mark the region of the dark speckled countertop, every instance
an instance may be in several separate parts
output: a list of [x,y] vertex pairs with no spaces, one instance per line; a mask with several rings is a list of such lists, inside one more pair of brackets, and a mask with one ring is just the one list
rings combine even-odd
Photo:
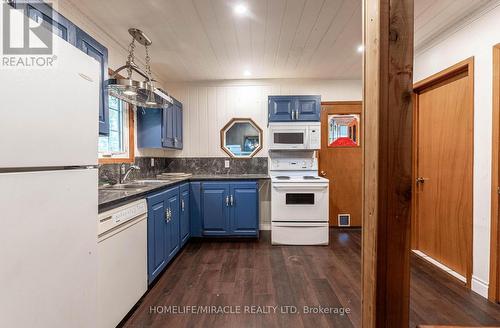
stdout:
[[156,190],[184,182],[193,181],[225,180],[258,180],[269,179],[268,174],[230,174],[226,175],[194,175],[184,178],[165,180],[156,180],[160,182],[146,185],[138,189],[124,190],[107,190],[104,188],[99,188],[98,199],[98,212],[101,213],[125,204],[131,201],[143,198],[148,194]]

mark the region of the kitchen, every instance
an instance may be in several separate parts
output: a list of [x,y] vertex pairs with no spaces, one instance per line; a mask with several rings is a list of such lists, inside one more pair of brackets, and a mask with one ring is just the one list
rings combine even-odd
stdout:
[[[362,64],[362,1],[158,1],[73,1],[10,1],[2,3],[2,60],[0,84],[11,87],[3,97],[0,133],[0,192],[2,217],[0,255],[5,266],[1,271],[0,326],[21,327],[54,327],[267,326],[361,326],[361,243],[364,134]],[[429,264],[419,265],[417,275],[434,270]],[[433,285],[418,285],[429,293],[440,294]],[[426,300],[416,297],[411,303],[417,308]],[[463,290],[459,301],[471,302]],[[498,308],[491,307],[492,322]],[[446,275],[438,282],[445,287]]]

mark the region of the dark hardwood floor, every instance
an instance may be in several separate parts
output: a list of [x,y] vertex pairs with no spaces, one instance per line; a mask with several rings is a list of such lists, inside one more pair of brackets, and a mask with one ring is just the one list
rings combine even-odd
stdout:
[[[332,230],[328,247],[271,246],[269,233],[263,232],[259,241],[191,241],[169,266],[157,282],[143,298],[133,313],[122,323],[123,327],[346,327],[360,327],[361,230]],[[500,326],[500,306],[492,303],[467,289],[446,274],[413,255],[412,264],[410,327],[414,327],[418,324],[440,324]],[[304,314],[304,306],[331,308],[333,312],[340,308],[350,309],[348,314]],[[171,313],[175,311],[210,311],[204,306],[217,305],[211,310],[213,314],[201,313],[193,314]],[[267,310],[272,313],[244,313],[250,311]],[[285,306],[295,306],[298,313],[283,313],[295,308]],[[265,308],[269,306],[277,306],[276,311]],[[253,305],[261,308],[247,308]]]

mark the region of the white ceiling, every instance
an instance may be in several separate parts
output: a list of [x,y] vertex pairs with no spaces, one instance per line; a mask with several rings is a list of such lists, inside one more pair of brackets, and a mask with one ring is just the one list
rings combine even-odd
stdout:
[[[362,0],[115,0],[69,0],[73,5],[119,43],[127,46],[130,40],[127,29],[135,26],[145,31],[153,41],[151,52],[154,72],[164,81],[190,81],[246,78],[243,71],[251,70],[251,78],[302,78],[361,79],[362,59],[357,49],[362,39]],[[415,43],[417,47],[429,41],[471,13],[493,0],[415,0]],[[249,13],[242,17],[235,15],[233,6],[241,3],[247,6]]]
[[415,48],[417,49],[432,41],[441,35],[446,31],[455,26],[474,13],[492,3],[498,2],[498,0],[415,0]]

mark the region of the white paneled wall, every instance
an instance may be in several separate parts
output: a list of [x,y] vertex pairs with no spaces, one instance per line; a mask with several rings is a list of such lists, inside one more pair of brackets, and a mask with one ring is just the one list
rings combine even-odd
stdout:
[[269,95],[285,95],[320,94],[323,101],[362,100],[362,81],[346,80],[307,80],[287,79],[285,80],[262,80],[211,82],[199,83],[166,85],[167,91],[184,104],[184,150],[176,151],[145,149],[138,149],[138,156],[196,157],[224,157],[228,156],[220,148],[220,130],[232,117],[251,118],[264,130],[264,147],[256,156],[267,157],[267,100]]

